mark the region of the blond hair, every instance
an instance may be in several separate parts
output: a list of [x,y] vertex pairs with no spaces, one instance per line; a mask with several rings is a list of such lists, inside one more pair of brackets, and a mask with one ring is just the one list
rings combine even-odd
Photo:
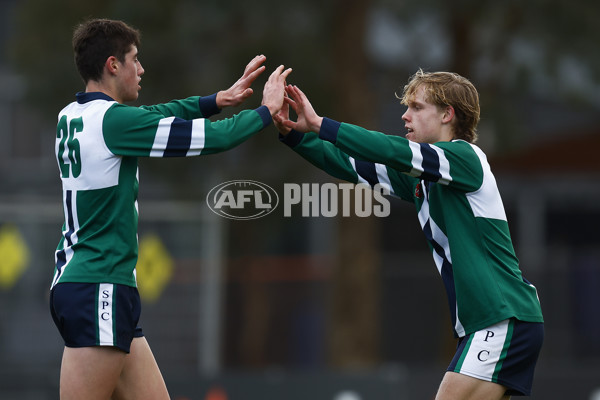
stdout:
[[447,72],[425,72],[420,68],[409,80],[407,84],[404,86],[402,96],[395,95],[400,99],[402,104],[407,105],[413,100],[418,88],[425,87],[425,101],[442,108],[450,106],[454,109],[455,117],[453,128],[454,137],[471,143],[475,143],[477,139],[477,133],[476,129],[480,119],[480,109],[478,92],[472,83],[467,79],[455,73]]

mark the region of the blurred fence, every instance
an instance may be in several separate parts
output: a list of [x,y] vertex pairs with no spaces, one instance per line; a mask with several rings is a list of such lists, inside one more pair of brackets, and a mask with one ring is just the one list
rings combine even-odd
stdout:
[[[234,240],[239,225],[210,213],[204,203],[161,202],[140,203],[140,261],[137,274],[144,302],[141,322],[174,399],[219,399],[218,388],[224,389],[226,399],[400,400],[432,398],[453,351],[441,285],[424,244],[415,248],[408,235],[422,242],[412,207],[392,201],[392,216],[381,222],[382,240],[380,303],[380,363],[370,367],[333,369],[328,363],[327,326],[329,294],[332,279],[328,266],[334,254],[310,254],[309,247],[295,254],[238,254]],[[537,285],[546,319],[546,340],[537,372],[533,399],[571,398],[588,400],[600,385],[600,229],[600,185],[593,179],[556,180],[545,178],[523,180],[511,176],[498,178],[524,274]],[[47,297],[52,272],[54,250],[59,239],[62,216],[58,201],[3,201],[0,206],[0,399],[57,399],[62,342],[51,321]],[[305,218],[299,224],[317,224],[320,230],[336,223],[336,219]],[[399,223],[409,231],[395,236]],[[417,296],[420,305],[406,303]],[[415,330],[407,329],[406,320],[415,325]]]

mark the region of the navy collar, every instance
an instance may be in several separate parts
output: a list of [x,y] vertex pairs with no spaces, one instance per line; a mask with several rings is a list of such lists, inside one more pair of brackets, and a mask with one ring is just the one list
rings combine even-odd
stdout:
[[100,100],[115,101],[115,100],[106,94],[102,92],[78,92],[76,95],[77,102],[80,104],[84,104],[91,101],[96,100]]

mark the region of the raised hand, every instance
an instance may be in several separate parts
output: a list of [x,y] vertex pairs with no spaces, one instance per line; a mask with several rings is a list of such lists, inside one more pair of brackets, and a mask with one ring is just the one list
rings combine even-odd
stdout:
[[261,65],[267,58],[263,55],[258,55],[251,60],[246,67],[242,76],[228,89],[217,93],[216,103],[218,108],[223,108],[227,106],[238,106],[249,97],[253,93],[253,89],[250,87],[259,75],[265,70],[265,66]]
[[307,132],[311,131],[319,133],[322,121],[322,117],[318,116],[313,108],[306,95],[296,86],[288,85],[286,88],[286,92],[289,96],[285,98],[286,103],[292,106],[298,117],[296,122],[286,119],[281,122],[285,127],[296,130],[300,132]]
[[270,76],[264,86],[262,104],[268,107],[272,116],[278,113],[284,103],[286,79],[288,75],[293,71],[290,67],[284,71],[284,66],[280,65]]

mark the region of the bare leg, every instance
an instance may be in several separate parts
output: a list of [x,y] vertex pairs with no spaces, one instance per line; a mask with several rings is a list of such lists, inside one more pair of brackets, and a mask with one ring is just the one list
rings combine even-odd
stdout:
[[506,389],[504,386],[494,383],[478,379],[468,376],[452,372],[446,372],[440,386],[435,400],[509,400],[511,396],[505,395]]
[[129,354],[113,347],[91,347],[75,348],[65,347],[63,355],[60,378],[60,400],[96,400],[121,399],[168,400],[169,396],[165,383],[146,339],[142,337],[133,339]]
[[113,400],[125,399],[130,400],[140,399],[147,400],[167,400],[170,398],[163,378],[148,343],[144,337],[134,338],[132,342],[130,352],[125,359],[124,365],[112,397]]
[[75,348],[65,347],[63,354],[60,376],[60,400],[75,400],[79,399],[100,400],[109,399],[118,381],[125,362],[126,353],[112,347],[91,347]]

